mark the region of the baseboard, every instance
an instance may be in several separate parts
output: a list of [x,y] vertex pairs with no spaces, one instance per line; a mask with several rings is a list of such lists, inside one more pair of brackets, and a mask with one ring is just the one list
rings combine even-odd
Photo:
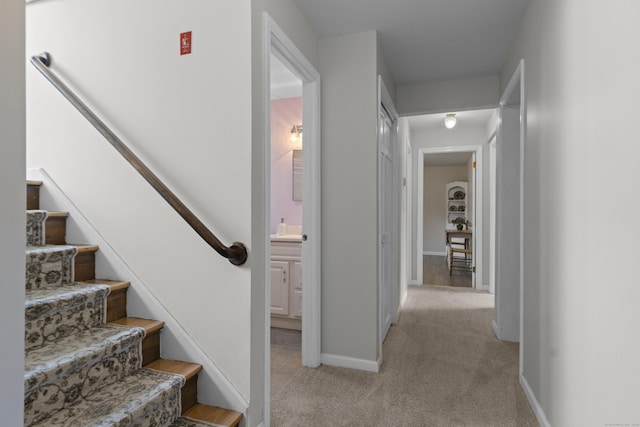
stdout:
[[447,254],[448,253],[444,252],[426,251],[425,252],[424,250],[423,255],[428,256],[446,256]]
[[379,372],[381,362],[381,358],[377,361],[373,361],[337,355],[322,353],[321,356],[321,363],[325,365],[354,369],[371,372]]
[[70,241],[83,241],[98,245],[100,249],[96,256],[97,261],[105,261],[96,263],[96,276],[103,278],[121,278],[132,283],[127,295],[129,311],[139,317],[160,319],[166,323],[162,333],[162,357],[166,358],[196,362],[202,364],[203,368],[198,377],[198,400],[203,403],[219,406],[240,412],[246,416],[249,403],[163,305],[158,300],[145,284],[132,270],[82,212],[56,184],[43,169],[29,169],[27,173],[27,179],[42,181],[44,185],[40,194],[40,199],[43,206],[50,209],[68,212],[73,220],[67,223],[67,236]]
[[489,292],[490,288],[489,285],[486,285],[482,284],[478,286],[477,285],[477,289]]
[[423,284],[416,280],[412,280],[410,281],[409,281],[408,285],[411,286],[419,286]]
[[492,320],[491,324],[492,330],[493,328],[494,333],[498,339],[502,339],[500,337],[499,330],[497,324],[495,320]]
[[551,425],[547,418],[545,413],[523,374],[520,374],[520,384],[524,392],[541,427],[551,427]]

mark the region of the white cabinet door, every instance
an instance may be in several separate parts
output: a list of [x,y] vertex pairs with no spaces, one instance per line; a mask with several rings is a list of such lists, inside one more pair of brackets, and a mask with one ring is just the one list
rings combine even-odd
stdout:
[[271,277],[271,313],[281,315],[289,315],[289,263],[282,261],[271,261],[270,265]]
[[291,284],[292,306],[292,315],[301,318],[302,316],[302,265],[300,261],[295,261],[290,263],[290,268],[291,278],[290,276]]

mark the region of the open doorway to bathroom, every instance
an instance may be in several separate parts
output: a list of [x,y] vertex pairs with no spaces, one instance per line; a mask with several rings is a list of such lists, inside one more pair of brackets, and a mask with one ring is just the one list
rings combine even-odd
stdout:
[[271,387],[270,394],[272,398],[302,366],[301,354],[302,346],[302,229],[303,213],[302,192],[303,114],[302,81],[293,74],[277,57],[271,54],[271,97],[270,101],[271,159],[270,241],[271,245],[270,270],[271,286],[270,294],[271,332]]

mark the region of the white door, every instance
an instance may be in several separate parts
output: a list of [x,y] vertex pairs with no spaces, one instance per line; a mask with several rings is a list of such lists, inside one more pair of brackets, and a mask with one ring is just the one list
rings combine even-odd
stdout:
[[380,243],[379,249],[380,253],[380,274],[381,324],[380,344],[384,340],[391,324],[393,319],[392,303],[393,299],[393,256],[391,235],[393,224],[393,172],[391,120],[383,107],[380,114],[379,141],[380,148],[379,159],[379,183]]

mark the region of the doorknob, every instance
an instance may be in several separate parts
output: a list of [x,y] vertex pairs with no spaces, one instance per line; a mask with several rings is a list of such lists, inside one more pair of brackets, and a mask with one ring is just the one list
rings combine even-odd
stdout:
[[304,234],[302,236],[302,241],[307,241],[307,236],[308,235]]

